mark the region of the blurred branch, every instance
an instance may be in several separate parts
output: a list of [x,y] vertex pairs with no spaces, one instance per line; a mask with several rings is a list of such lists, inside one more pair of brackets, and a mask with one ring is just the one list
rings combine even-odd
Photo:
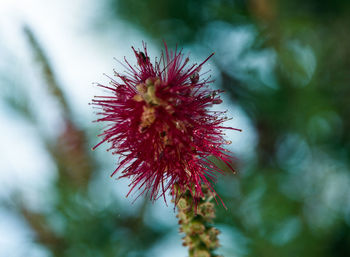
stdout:
[[55,142],[46,142],[47,148],[50,153],[55,160],[59,169],[61,182],[65,185],[71,185],[71,189],[85,188],[93,171],[94,163],[93,159],[89,155],[89,149],[86,145],[88,139],[86,134],[77,127],[74,123],[73,115],[54,73],[52,68],[46,55],[29,26],[25,26],[23,30],[27,37],[34,54],[38,62],[42,69],[42,74],[46,82],[47,87],[53,95],[59,102],[63,110],[65,126],[62,132]]
[[39,64],[41,65],[42,69],[42,74],[43,74],[46,81],[48,87],[51,91],[51,92],[59,101],[60,102],[63,109],[65,115],[69,116],[71,113],[70,109],[62,91],[55,77],[54,73],[47,57],[32,31],[28,26],[24,26],[23,30],[28,39],[29,42],[35,56]]
[[51,228],[47,222],[45,215],[39,213],[35,213],[26,208],[26,207],[22,205],[19,207],[21,213],[35,233],[38,242],[48,247],[56,257],[62,256],[65,249],[65,243],[64,239],[56,234]]
[[66,247],[65,239],[57,234],[50,226],[45,215],[40,213],[34,212],[27,207],[24,202],[22,194],[20,191],[10,192],[8,199],[0,199],[0,206],[5,207],[8,211],[19,213],[23,217],[34,233],[35,241],[40,244],[44,245],[57,257],[63,256],[63,252],[65,251]]

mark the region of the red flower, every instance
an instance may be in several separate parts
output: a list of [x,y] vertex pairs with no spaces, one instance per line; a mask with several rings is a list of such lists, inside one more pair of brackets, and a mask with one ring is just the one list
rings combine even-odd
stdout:
[[105,142],[111,143],[110,151],[121,156],[120,163],[112,175],[122,169],[122,177],[131,178],[131,188],[128,194],[136,188],[140,190],[140,195],[146,192],[150,194],[150,199],[155,200],[170,188],[174,191],[174,185],[178,185],[181,191],[190,190],[195,198],[204,196],[200,184],[206,184],[213,193],[210,181],[215,182],[216,172],[223,172],[208,158],[212,156],[223,161],[231,170],[229,154],[221,145],[229,143],[223,139],[223,129],[235,129],[222,126],[225,119],[221,117],[221,112],[207,111],[210,106],[221,103],[219,96],[220,90],[213,91],[208,88],[209,78],[202,78],[199,73],[202,66],[214,54],[212,54],[200,64],[188,65],[189,59],[184,57],[181,51],[168,51],[167,44],[159,60],[152,64],[147,52],[146,45],[143,43],[144,52],[133,49],[137,60],[137,66],[133,67],[125,60],[127,70],[124,75],[114,73],[118,80],[111,79],[110,86],[98,85],[101,87],[111,91],[111,96],[96,97],[93,102],[101,111],[97,114],[103,116],[97,120],[110,123],[100,136],[104,139],[94,148]]

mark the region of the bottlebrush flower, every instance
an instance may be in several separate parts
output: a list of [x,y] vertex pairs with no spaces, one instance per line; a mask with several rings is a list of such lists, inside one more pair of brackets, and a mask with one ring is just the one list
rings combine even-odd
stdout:
[[110,86],[97,85],[111,92],[111,96],[96,96],[92,103],[100,109],[98,122],[108,122],[108,126],[101,135],[102,139],[94,148],[105,142],[111,143],[110,151],[121,156],[119,164],[111,176],[122,169],[120,178],[126,177],[131,179],[129,195],[134,189],[140,190],[140,195],[148,192],[152,201],[163,195],[170,188],[175,192],[175,184],[183,192],[189,189],[192,193],[194,198],[203,197],[201,185],[205,183],[214,194],[210,181],[215,182],[216,174],[224,172],[214,164],[210,157],[214,157],[224,162],[231,170],[230,157],[222,146],[230,142],[223,140],[223,129],[239,129],[225,127],[221,124],[228,118],[222,117],[223,112],[215,112],[207,110],[211,106],[222,102],[219,96],[220,90],[210,90],[208,86],[212,81],[200,74],[201,67],[214,55],[212,54],[199,65],[195,64],[189,65],[189,57],[185,58],[181,51],[169,51],[165,43],[165,50],[159,60],[152,64],[148,55],[146,45],[143,43],[143,51],[137,51],[132,47],[137,60],[137,66],[132,66],[125,58],[125,66],[126,70],[124,75],[115,72],[116,79],[111,78]]

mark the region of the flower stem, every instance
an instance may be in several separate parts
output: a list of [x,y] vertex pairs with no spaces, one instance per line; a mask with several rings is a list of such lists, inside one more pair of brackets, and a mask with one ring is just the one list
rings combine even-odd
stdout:
[[[183,238],[183,245],[188,247],[189,253],[189,257],[219,257],[219,255],[214,254],[214,250],[219,247],[219,242],[218,238],[219,230],[213,227],[213,220],[215,217],[215,213],[214,204],[210,201],[214,198],[206,186],[202,186],[202,190],[204,194],[203,198],[194,199],[189,190],[179,196],[177,200],[177,206],[178,212],[177,216],[180,228],[180,232],[186,234]],[[197,206],[193,203],[196,202]]]

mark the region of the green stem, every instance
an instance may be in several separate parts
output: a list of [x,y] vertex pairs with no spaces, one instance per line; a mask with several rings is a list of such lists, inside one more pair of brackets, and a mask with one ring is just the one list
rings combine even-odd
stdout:
[[194,200],[189,190],[178,196],[177,205],[178,212],[177,217],[179,220],[180,232],[186,234],[183,238],[183,245],[189,248],[189,257],[220,257],[213,252],[219,247],[219,242],[218,238],[219,230],[213,227],[213,220],[215,217],[215,213],[214,204],[210,201],[214,198],[206,186],[202,186],[202,190],[204,194],[204,197],[196,199],[197,205],[197,214],[195,210]]

